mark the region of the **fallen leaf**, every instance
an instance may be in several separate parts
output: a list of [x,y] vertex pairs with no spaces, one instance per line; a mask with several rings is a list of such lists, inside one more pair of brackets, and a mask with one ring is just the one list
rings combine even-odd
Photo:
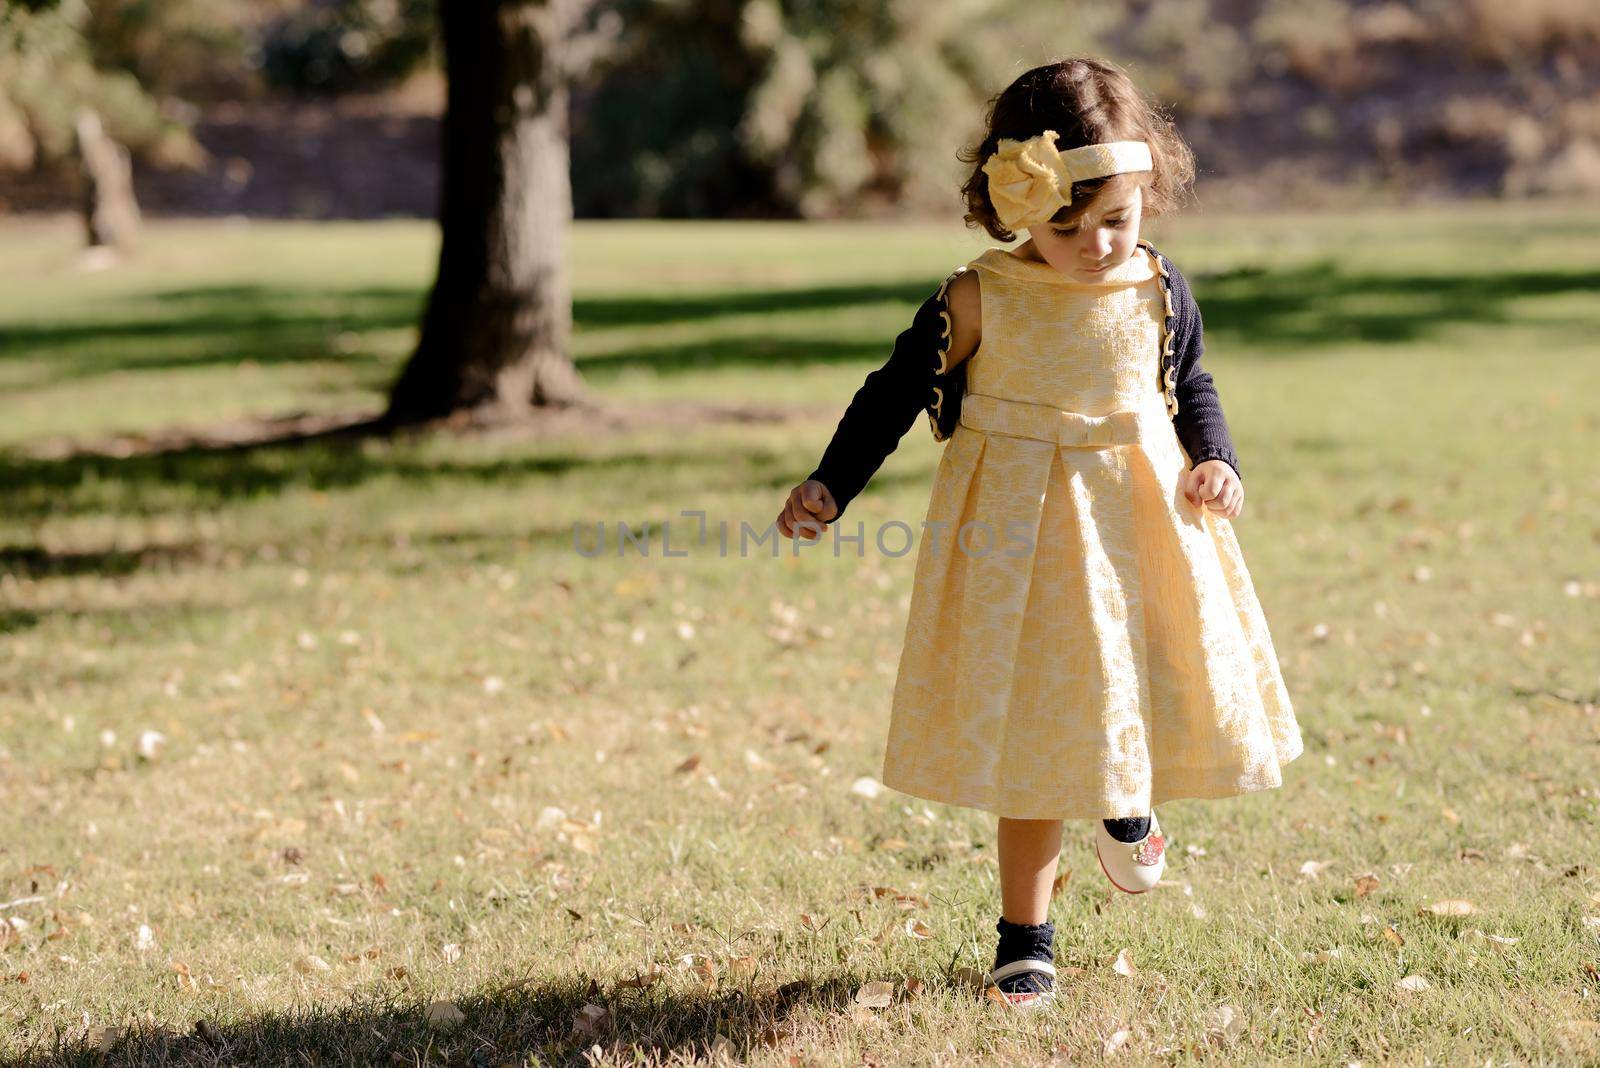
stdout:
[[135,748],[138,756],[147,761],[155,761],[160,757],[167,743],[167,737],[159,731],[151,730],[144,730],[138,737]]
[[1109,1056],[1119,1051],[1132,1037],[1132,1031],[1125,1028],[1117,1031],[1103,1041],[1102,1048],[1103,1054]]
[[431,1025],[451,1025],[459,1023],[465,1020],[465,1015],[453,1002],[441,999],[431,1002],[427,1008],[425,1018],[427,1023]]
[[879,781],[870,777],[864,776],[855,780],[850,787],[850,793],[869,798],[876,798],[881,795],[883,788]]
[[1136,974],[1136,969],[1131,960],[1130,951],[1125,947],[1117,955],[1112,965],[1113,970],[1125,976],[1131,977]]
[[1469,930],[1468,934],[1474,937],[1487,942],[1496,947],[1507,947],[1519,943],[1521,938],[1492,935],[1479,929],[1476,928]]
[[910,937],[917,939],[927,939],[932,937],[931,929],[921,920],[913,918],[907,920],[904,930]]
[[98,1029],[96,1037],[96,1045],[102,1053],[110,1052],[117,1041],[123,1033],[123,1028],[119,1026],[105,1026]]
[[1299,874],[1312,878],[1317,878],[1324,869],[1331,865],[1333,861],[1324,861],[1308,860],[1302,864],[1299,870]]
[[866,1008],[886,1008],[892,1003],[895,986],[892,982],[878,980],[866,983],[855,992],[854,999],[855,1003]]
[[956,969],[951,976],[952,982],[958,986],[975,991],[980,990],[986,985],[986,976],[984,972],[969,966],[963,966]]
[[308,954],[300,957],[294,962],[295,969],[303,974],[312,974],[318,972],[326,972],[331,970],[331,965],[325,960],[319,956]]
[[1480,911],[1469,901],[1458,899],[1449,899],[1435,902],[1418,910],[1418,915],[1429,914],[1442,917],[1459,917],[1474,914]]
[[1220,1038],[1228,1042],[1236,1041],[1244,1031],[1245,1023],[1244,1016],[1233,1005],[1223,1003],[1213,1008],[1206,1015],[1205,1022],[1208,1033],[1215,1038]]
[[575,1015],[572,1026],[573,1033],[589,1037],[597,1037],[610,1026],[612,1019],[610,1011],[604,1006],[594,1003],[588,1003],[581,1007]]
[[1419,991],[1428,989],[1432,985],[1423,977],[1416,974],[1411,974],[1395,982],[1395,988],[1411,991]]
[[1303,962],[1312,963],[1327,963],[1342,957],[1342,950],[1338,947],[1332,947],[1328,949],[1316,951],[1315,953],[1307,951],[1300,954],[1300,958]]
[[618,981],[615,985],[615,989],[630,988],[644,989],[659,979],[662,974],[662,970],[658,964],[652,962],[646,971],[641,973],[636,968],[634,977]]

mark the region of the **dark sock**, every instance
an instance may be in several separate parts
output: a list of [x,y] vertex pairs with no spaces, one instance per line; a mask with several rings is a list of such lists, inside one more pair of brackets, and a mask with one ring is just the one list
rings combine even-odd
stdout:
[[1150,816],[1142,817],[1117,818],[1102,820],[1110,836],[1121,842],[1136,843],[1148,835],[1150,824]]
[[[997,923],[997,930],[1000,936],[995,959],[995,968],[1023,959],[1041,960],[1053,963],[1054,923],[1049,921],[1036,925],[1013,924],[1002,916]],[[1053,985],[1049,976],[1034,972],[1026,972],[1000,980],[997,985],[1003,992],[1012,993],[1028,991],[1039,992],[1052,989]]]

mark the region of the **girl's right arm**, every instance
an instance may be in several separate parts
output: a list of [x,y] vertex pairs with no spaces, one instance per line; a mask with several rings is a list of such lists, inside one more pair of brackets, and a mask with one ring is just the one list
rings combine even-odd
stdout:
[[[816,470],[792,491],[777,525],[784,536],[795,537],[802,519],[826,523],[836,522],[894,449],[921,412],[933,405],[935,384],[948,376],[976,350],[982,333],[978,280],[974,271],[964,271],[949,279],[917,309],[911,325],[898,336],[886,364],[868,375],[848,406]],[[945,340],[945,314],[950,320],[949,340]]]

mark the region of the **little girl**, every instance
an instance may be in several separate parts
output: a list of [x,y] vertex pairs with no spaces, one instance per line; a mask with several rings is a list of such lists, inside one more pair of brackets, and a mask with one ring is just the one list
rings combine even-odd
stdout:
[[1202,321],[1183,274],[1139,234],[1142,218],[1171,211],[1193,178],[1193,155],[1168,122],[1110,62],[1079,58],[1030,69],[993,100],[983,141],[960,157],[976,166],[964,187],[968,220],[1004,243],[1029,234],[1016,250],[993,247],[950,275],[897,339],[892,356],[856,393],[816,471],[792,492],[777,525],[784,536],[814,538],[838,519],[925,408],[936,440],[945,441],[918,550],[904,645],[894,691],[882,782],[904,793],[996,814],[1002,906],[992,981],[1011,1004],[1034,1006],[1054,997],[1053,925],[1046,917],[1066,819],[1093,819],[1099,863],[1116,888],[1139,894],[1156,884],[1164,867],[1164,837],[1152,806],[1171,799],[1222,797],[1282,786],[1281,767],[1302,753],[1301,737],[1262,611],[1231,525],[1244,503],[1239,464],[1211,375],[1201,369]]

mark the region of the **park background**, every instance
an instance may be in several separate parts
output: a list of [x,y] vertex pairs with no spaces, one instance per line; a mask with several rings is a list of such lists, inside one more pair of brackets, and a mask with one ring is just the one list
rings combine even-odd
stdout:
[[[1599,464],[1600,10],[1579,0],[1364,3],[1330,0],[1027,4],[999,0],[461,3],[408,0],[28,0],[0,24],[0,1063],[547,1063],[962,1064],[976,1061],[1590,1063],[1600,1054],[1600,881],[1590,845],[1600,819]],[[875,779],[909,591],[911,558],[845,549],[720,554],[683,512],[764,529],[817,459],[846,401],[941,278],[991,243],[960,224],[958,149],[976,139],[984,102],[1029,65],[1080,52],[1116,58],[1170,110],[1200,159],[1195,202],[1145,231],[1192,279],[1247,483],[1239,531],[1308,743],[1279,791],[1166,806],[1168,878],[1144,898],[1114,893],[1099,875],[1086,827],[1069,824],[1054,902],[1063,1003],[1048,1018],[1019,1020],[982,996],[998,904],[990,818],[886,792]],[[916,426],[851,512],[869,527],[920,518],[940,446]],[[635,529],[653,555],[575,552],[574,525]],[[488,160],[526,164],[528,198],[474,196],[495,184]],[[441,122],[458,99],[482,121],[440,151]]]

